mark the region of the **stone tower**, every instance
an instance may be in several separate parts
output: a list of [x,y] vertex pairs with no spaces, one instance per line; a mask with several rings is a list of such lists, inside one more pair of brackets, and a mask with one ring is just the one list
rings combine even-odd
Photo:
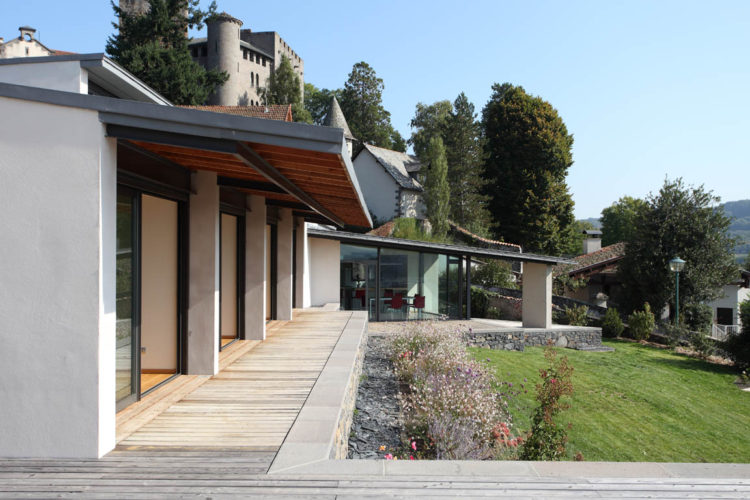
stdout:
[[325,119],[323,125],[325,126],[343,129],[349,155],[351,158],[353,155],[353,144],[356,139],[354,137],[350,129],[338,102],[335,96],[333,96]]
[[239,50],[240,42],[240,28],[243,22],[223,12],[212,17],[207,23],[207,69],[216,69],[229,73],[229,78],[209,99],[209,104],[218,105],[239,105],[238,97],[244,92],[240,76],[240,62],[243,53]]
[[148,12],[150,7],[149,0],[119,0],[119,8],[126,12],[130,14],[140,15]]

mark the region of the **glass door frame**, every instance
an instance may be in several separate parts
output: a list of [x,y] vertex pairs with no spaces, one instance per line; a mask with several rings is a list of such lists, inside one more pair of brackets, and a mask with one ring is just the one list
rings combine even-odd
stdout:
[[[136,227],[135,234],[137,241],[134,248],[137,279],[133,284],[134,310],[133,317],[137,318],[135,343],[138,348],[133,360],[134,372],[137,376],[137,390],[132,401],[132,395],[122,400],[116,406],[117,412],[182,374],[187,373],[188,321],[187,317],[189,290],[188,268],[189,264],[189,192],[119,170],[117,178],[117,194],[126,193],[134,196],[137,215],[133,220]],[[141,347],[140,315],[141,311],[141,229],[142,225],[141,200],[143,194],[172,201],[177,204],[178,217],[177,224],[178,233],[177,258],[178,265],[177,278],[177,357],[175,374],[146,391],[142,393],[140,381],[141,371],[140,355]]]
[[[239,340],[245,340],[244,320],[245,270],[245,211],[227,204],[222,203],[220,207],[219,216],[221,222],[221,214],[231,215],[237,218],[236,252],[237,258],[236,266],[237,278],[237,288],[236,292],[237,302],[236,306],[237,316],[237,335],[235,339],[223,346],[222,345],[221,312],[219,315],[219,351],[220,351]],[[219,290],[222,290],[221,279],[221,250],[218,255],[220,260],[219,269]],[[220,291],[219,296],[219,312],[221,309],[222,295]],[[223,241],[221,235],[222,227],[220,222],[219,241]]]

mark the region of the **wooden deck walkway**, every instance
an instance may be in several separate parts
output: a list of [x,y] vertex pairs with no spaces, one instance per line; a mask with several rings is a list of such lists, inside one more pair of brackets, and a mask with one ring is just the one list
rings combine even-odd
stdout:
[[[198,384],[144,425],[130,433],[118,443],[115,456],[129,452],[166,451],[189,450],[193,454],[202,452],[233,453],[235,457],[240,452],[268,459],[278,450],[328,358],[351,314],[346,312],[295,311],[294,321],[285,322],[270,329],[267,340],[258,344],[225,367],[216,375]],[[124,420],[119,426],[127,427],[129,422]]]

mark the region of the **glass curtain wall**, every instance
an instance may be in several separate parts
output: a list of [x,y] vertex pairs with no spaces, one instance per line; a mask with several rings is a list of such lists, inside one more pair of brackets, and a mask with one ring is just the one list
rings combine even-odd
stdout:
[[340,284],[340,299],[341,307],[346,310],[369,310],[369,319],[374,321],[376,317],[376,286],[378,248],[342,244],[340,256],[341,261]]
[[129,191],[120,189],[117,198],[116,255],[116,397],[118,409],[136,400],[138,391],[137,383],[138,379],[134,361],[137,351],[137,321],[135,317],[136,310],[134,306],[137,275],[137,267],[134,250],[137,244],[136,238],[137,200],[135,195]]
[[460,257],[441,254],[394,249],[373,247],[345,244],[341,244],[340,303],[344,310],[368,310],[370,321],[387,320],[432,319],[440,317],[461,318],[461,286]]

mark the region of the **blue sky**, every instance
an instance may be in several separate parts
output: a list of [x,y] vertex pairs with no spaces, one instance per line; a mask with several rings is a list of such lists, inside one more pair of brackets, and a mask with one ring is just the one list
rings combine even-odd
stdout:
[[[575,139],[574,162],[567,178],[579,218],[598,216],[602,209],[624,195],[642,197],[658,190],[665,178],[683,177],[690,184],[703,184],[726,201],[750,198],[750,167],[748,141],[750,130],[750,2],[634,1],[410,1],[340,2],[218,0],[219,8],[244,21],[245,26],[257,31],[277,31],[305,59],[305,80],[319,87],[342,87],[353,64],[364,59],[385,82],[384,105],[391,112],[393,125],[407,138],[416,103],[455,98],[463,90],[481,113],[494,83],[511,82],[549,101],[559,112]],[[108,1],[68,2],[0,0],[0,37],[16,37],[18,26],[27,24],[37,28],[42,42],[52,48],[80,52],[101,52],[112,29],[113,15]]]

